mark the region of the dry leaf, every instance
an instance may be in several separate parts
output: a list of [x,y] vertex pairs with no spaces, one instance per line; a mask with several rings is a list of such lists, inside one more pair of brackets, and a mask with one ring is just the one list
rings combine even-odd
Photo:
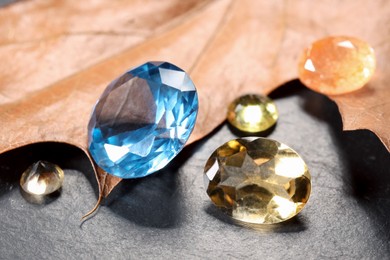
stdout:
[[[322,2],[306,1],[281,1],[265,2],[249,1],[235,1],[232,5],[232,11],[227,14],[226,21],[221,27],[207,49],[203,52],[200,60],[191,74],[198,85],[207,87],[201,89],[202,97],[211,99],[201,105],[201,115],[206,115],[198,120],[203,120],[196,125],[209,127],[209,121],[214,120],[221,122],[225,119],[225,113],[214,113],[220,109],[224,109],[228,103],[241,93],[250,92],[262,92],[266,94],[278,86],[297,78],[297,60],[302,51],[312,42],[320,38],[330,35],[351,35],[365,40],[373,46],[376,52],[378,62],[376,75],[366,87],[356,92],[340,96],[329,96],[338,104],[342,117],[345,130],[368,129],[375,132],[390,152],[390,132],[387,128],[390,124],[390,90],[388,86],[390,66],[388,62],[390,55],[389,31],[390,19],[390,3],[386,1],[373,1],[369,5],[364,1],[326,1]],[[216,87],[214,82],[218,83],[220,91],[219,95],[214,95]],[[206,76],[203,75],[204,71],[212,72]],[[213,103],[224,104],[218,107]],[[212,120],[206,116],[212,115]]]
[[[20,2],[0,9],[0,31],[4,32],[0,39],[0,119],[4,127],[0,128],[0,152],[35,142],[54,141],[70,143],[87,152],[87,125],[92,106],[108,83],[127,69],[149,60],[167,60],[190,72],[199,92],[200,108],[197,124],[189,142],[201,139],[226,119],[224,111],[229,102],[242,93],[253,92],[267,94],[278,86],[297,77],[297,58],[303,49],[313,41],[327,35],[349,35],[361,38],[371,43],[378,54],[378,74],[367,88],[355,93],[332,98],[338,103],[346,129],[367,128],[375,132],[389,149],[389,91],[385,82],[388,69],[386,62],[390,57],[388,35],[390,12],[390,1],[373,1],[369,4],[365,1],[258,1],[254,0],[184,1],[177,0],[161,1],[105,1],[73,1],[37,0]],[[107,196],[120,180],[104,174],[97,174],[102,196]]]
[[386,42],[386,46],[376,47],[376,55],[378,56],[379,68],[373,79],[363,89],[346,95],[336,96],[329,97],[336,102],[339,108],[343,121],[343,126],[344,130],[369,129],[374,132],[385,145],[388,150],[390,151],[390,97],[389,76],[387,74],[390,70],[390,65],[387,58],[390,57],[390,45]]
[[[107,84],[125,70],[148,60],[168,60],[188,70],[193,66],[217,28],[229,4],[227,1],[218,1],[191,5],[182,16],[174,15],[175,20],[169,21],[170,26],[153,36],[145,37],[141,45],[130,43],[130,47],[122,53],[88,68],[79,68],[79,72],[67,78],[67,69],[61,77],[63,80],[47,85],[32,84],[33,89],[20,87],[28,85],[28,80],[23,80],[24,72],[20,70],[18,75],[17,67],[21,68],[25,62],[22,58],[18,63],[12,61],[12,55],[7,56],[9,45],[16,49],[19,44],[6,44],[4,49],[0,48],[0,53],[4,58],[5,62],[1,69],[4,81],[1,85],[2,100],[0,107],[0,118],[7,127],[0,130],[0,151],[3,152],[26,144],[45,141],[55,141],[69,143],[79,147],[87,153],[87,125],[92,107]],[[105,197],[119,180],[109,175],[105,180],[109,185],[100,184],[100,190]],[[41,53],[39,48],[43,40],[30,42],[31,46],[27,54],[37,52],[46,57],[53,55],[48,48],[47,53]],[[17,9],[21,8],[26,4],[36,4],[40,1],[23,2],[2,10],[4,12],[15,12],[13,8]],[[20,81],[8,82],[7,74],[9,71],[8,64],[13,64],[15,75]],[[42,62],[44,67],[54,66],[53,59],[44,58],[35,66],[30,65],[32,71]],[[40,74],[31,74],[31,78],[42,78],[43,82],[50,79],[44,76],[48,73],[39,69]],[[96,55],[100,49],[90,47],[88,56]],[[78,57],[65,55],[70,59],[72,64],[77,63]],[[105,41],[111,48],[116,47],[110,40],[111,35]],[[102,175],[97,175],[98,181],[101,180]],[[42,16],[47,16],[44,9]],[[62,23],[68,21],[63,17]],[[64,47],[63,52],[69,50]],[[13,129],[11,135],[9,129]],[[95,22],[99,21],[96,17]]]

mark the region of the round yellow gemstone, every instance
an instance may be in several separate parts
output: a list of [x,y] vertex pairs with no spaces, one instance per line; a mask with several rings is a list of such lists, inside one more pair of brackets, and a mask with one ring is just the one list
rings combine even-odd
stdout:
[[249,137],[229,141],[217,149],[208,160],[205,167],[204,176],[207,192],[213,203],[224,210],[235,219],[249,223],[270,224],[281,222],[291,218],[300,212],[307,202],[311,191],[311,177],[305,163],[297,153],[286,145],[270,139]]
[[374,73],[376,66],[376,60],[374,50],[369,44],[356,38],[343,36],[329,37],[314,42],[309,48],[304,51],[299,63],[299,78],[304,85],[318,92],[329,95],[334,95],[347,93],[361,88],[370,80]]
[[229,123],[241,131],[252,133],[256,133],[265,131],[272,127],[276,122],[278,118],[278,112],[275,104],[270,98],[263,96],[251,94],[239,97],[235,100],[229,105],[227,117]]
[[22,175],[20,180],[20,184],[23,190],[29,194],[38,195],[46,195],[54,192],[58,190],[62,185],[64,178],[64,172],[59,166],[49,162],[43,161],[38,161],[30,166]]

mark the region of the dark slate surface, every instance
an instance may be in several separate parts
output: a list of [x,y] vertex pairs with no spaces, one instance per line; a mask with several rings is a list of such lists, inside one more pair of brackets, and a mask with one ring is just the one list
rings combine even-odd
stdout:
[[[280,111],[280,119],[276,127],[269,137],[284,142],[300,153],[308,165],[312,175],[312,193],[308,204],[298,217],[278,226],[254,227],[242,226],[234,222],[211,204],[204,190],[202,173],[204,165],[210,154],[220,145],[236,136],[224,125],[204,140],[188,147],[162,172],[143,179],[123,181],[103,204],[98,213],[91,219],[81,224],[80,217],[94,205],[97,196],[96,183],[87,158],[78,149],[62,144],[44,144],[34,145],[15,150],[0,156],[0,259],[24,258],[29,259],[51,258],[68,259],[114,258],[119,259],[233,259],[319,259],[323,258],[346,259],[388,259],[390,252],[390,155],[375,135],[365,130],[342,132],[341,121],[336,105],[325,97],[305,89],[295,80],[272,94]],[[31,163],[39,159],[45,159],[57,163],[66,169],[65,181],[61,193],[47,199],[43,205],[30,204],[31,199],[21,194],[18,183],[22,171]]]

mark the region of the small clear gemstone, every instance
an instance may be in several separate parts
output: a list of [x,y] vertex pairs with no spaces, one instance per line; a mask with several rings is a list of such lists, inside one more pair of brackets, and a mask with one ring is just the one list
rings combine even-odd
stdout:
[[252,133],[256,133],[263,132],[269,129],[274,126],[278,118],[278,112],[275,104],[270,98],[263,96],[259,95],[249,94],[240,97],[233,101],[229,106],[228,111],[227,118],[230,124],[235,127],[239,130],[245,132]]
[[204,177],[207,189],[207,193],[215,205],[221,208],[234,218],[244,222],[260,224],[270,224],[284,221],[293,217],[301,211],[309,199],[311,188],[311,177],[306,165],[299,155],[289,147],[272,139],[248,137],[229,141],[217,149],[210,157],[205,166]]
[[62,185],[64,178],[64,173],[62,169],[58,166],[52,163],[44,161],[38,161],[25,170],[21,177],[20,182],[22,189],[26,192],[30,194],[37,195],[46,195],[54,192],[58,190]]
[[198,109],[198,99],[195,87],[188,74],[174,65],[166,62],[148,62],[125,73],[110,84],[104,92],[96,104],[88,126],[89,140],[89,150],[96,163],[107,172],[121,178],[136,178],[143,177],[159,170],[171,161],[180,151],[189,137],[194,127]]
[[298,68],[299,70],[299,77],[302,83],[313,90],[324,94],[331,95],[342,94],[357,90],[363,87],[371,78],[375,72],[376,64],[376,58],[373,48],[367,43],[356,38],[344,36],[333,36],[321,39],[313,43],[309,48],[305,50],[301,57]]

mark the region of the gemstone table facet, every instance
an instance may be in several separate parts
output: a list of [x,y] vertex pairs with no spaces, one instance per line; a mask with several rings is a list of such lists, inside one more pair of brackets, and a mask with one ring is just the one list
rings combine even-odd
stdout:
[[278,112],[275,104],[270,98],[263,96],[250,94],[239,97],[235,100],[229,105],[227,117],[229,123],[236,128],[241,131],[251,133],[256,133],[263,132],[269,129],[274,126],[278,118]]
[[207,193],[214,204],[236,219],[247,223],[266,224],[278,223],[290,219],[300,212],[307,202],[311,191],[311,177],[305,163],[297,153],[287,146],[274,140],[263,138],[248,137],[229,141],[217,149],[210,157],[205,165],[204,177]]
[[188,74],[174,65],[166,62],[148,62],[125,73],[109,84],[95,106],[88,126],[89,140],[89,150],[95,162],[105,171],[120,178],[137,178],[146,176],[161,169],[171,161],[180,151],[189,137],[194,127],[198,109],[198,99],[195,87]]
[[300,59],[298,72],[300,81],[305,85],[313,90],[324,94],[331,95],[343,94],[357,90],[363,87],[371,78],[375,72],[376,64],[375,54],[373,48],[367,43],[356,38],[343,36],[329,37],[314,42],[309,48],[305,50]]
[[61,188],[64,178],[64,172],[59,166],[49,162],[43,161],[38,161],[29,167],[22,175],[20,181],[20,185],[24,191],[30,194],[37,195],[46,195],[54,192]]

